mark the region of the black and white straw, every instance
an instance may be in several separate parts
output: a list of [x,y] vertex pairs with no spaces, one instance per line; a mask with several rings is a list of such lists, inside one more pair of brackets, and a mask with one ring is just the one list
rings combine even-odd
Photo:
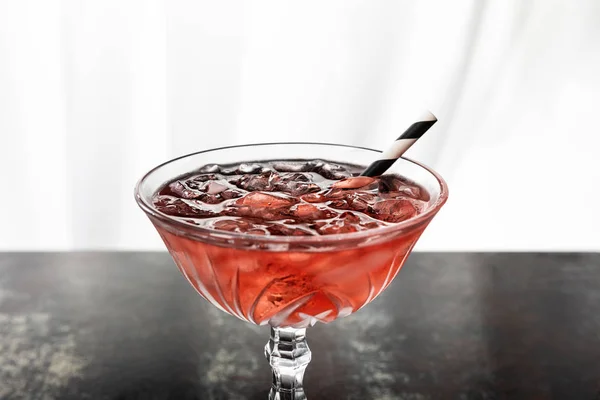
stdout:
[[437,118],[430,112],[426,111],[418,121],[409,126],[409,128],[397,138],[395,142],[383,153],[380,158],[369,165],[361,175],[362,176],[366,176],[373,177],[381,175],[387,170],[432,126],[437,122]]

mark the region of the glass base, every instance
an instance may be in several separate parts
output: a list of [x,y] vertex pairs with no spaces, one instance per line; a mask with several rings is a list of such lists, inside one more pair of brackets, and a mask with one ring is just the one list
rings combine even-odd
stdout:
[[306,400],[307,398],[304,392],[303,383],[303,379],[305,371],[311,359],[311,353],[306,341],[306,329],[282,328],[276,328],[272,327],[269,341],[265,347],[265,355],[271,366],[272,370],[272,385],[269,396],[269,400]]

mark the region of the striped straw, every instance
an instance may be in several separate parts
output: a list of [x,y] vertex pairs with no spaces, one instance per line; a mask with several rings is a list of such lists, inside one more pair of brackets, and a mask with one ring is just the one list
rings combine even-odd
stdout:
[[361,175],[362,176],[366,176],[373,177],[381,175],[387,170],[437,121],[437,119],[430,111],[425,111],[420,119],[411,125],[405,132],[401,134],[391,146],[382,154],[380,158],[369,165]]

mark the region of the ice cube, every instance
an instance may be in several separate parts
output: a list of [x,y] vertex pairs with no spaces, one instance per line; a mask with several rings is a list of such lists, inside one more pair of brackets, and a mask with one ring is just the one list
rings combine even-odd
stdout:
[[190,217],[205,218],[217,216],[217,213],[210,209],[202,206],[202,204],[193,200],[185,200],[170,196],[159,196],[155,198],[153,203],[156,209],[161,212],[170,215],[180,217]]
[[342,212],[338,217],[338,219],[343,220],[345,224],[346,223],[351,224],[357,224],[361,221],[360,217],[355,214],[351,212]]
[[402,186],[404,182],[399,176],[395,175],[382,175],[379,179],[379,191],[383,193],[399,191],[397,190]]
[[346,194],[345,199],[350,208],[354,210],[363,212],[367,211],[369,207],[375,203],[377,196],[370,193],[351,192]]
[[303,195],[300,198],[306,202],[311,203],[319,203],[327,201],[327,197],[326,199],[321,193],[311,193]]
[[319,219],[318,217],[320,210],[315,205],[309,204],[304,203],[302,204],[298,204],[294,206],[290,209],[293,216],[300,218],[310,218],[314,220]]
[[242,165],[241,163],[237,170],[239,174],[253,174],[260,173],[262,170],[262,166],[258,164],[254,163],[255,164],[249,164],[243,163]]
[[187,186],[194,189],[198,189],[205,186],[205,182],[210,181],[215,181],[223,178],[218,174],[203,174],[201,175],[196,175],[189,178],[185,182]]
[[418,201],[428,202],[430,199],[429,195],[427,191],[417,186],[400,186],[399,190],[387,192],[380,192],[380,196],[385,199],[389,199],[408,198]]
[[285,208],[278,208],[274,209],[254,209],[251,211],[253,217],[258,218],[265,221],[281,221],[289,219],[289,210]]
[[213,222],[212,226],[216,229],[228,231],[232,232],[245,233],[256,234],[261,235],[265,235],[267,232],[262,224],[253,222],[253,221],[242,218],[236,218],[232,219],[221,219]]
[[228,189],[228,187],[222,184],[215,181],[210,181],[204,188],[205,191],[210,194],[218,194]]
[[236,200],[235,204],[239,206],[246,206],[256,208],[272,208],[289,207],[294,204],[298,202],[298,200],[294,198],[281,195],[277,195],[269,193],[259,192],[252,192],[237,200]]
[[314,234],[307,230],[297,227],[292,227],[288,226],[279,223],[275,223],[268,226],[267,229],[270,234],[277,236],[311,236]]
[[225,200],[227,200],[242,197],[243,195],[243,193],[239,191],[237,191],[233,189],[228,189],[220,193],[221,197]]
[[430,200],[429,193],[424,189],[418,186],[414,185],[406,185],[406,187],[405,187],[401,190],[403,194],[414,199],[420,200],[426,202]]
[[430,199],[428,192],[418,185],[403,177],[396,175],[384,175],[380,177],[379,189],[380,193],[385,194],[389,193],[389,195],[385,195],[382,197],[392,198],[403,195],[416,199],[424,201],[429,201]]
[[327,205],[332,208],[342,210],[347,210],[352,208],[345,199],[335,199],[330,201],[329,202],[328,200]]
[[365,221],[360,223],[360,226],[366,229],[372,229],[377,228],[383,226],[385,226],[384,223],[380,222],[372,221]]
[[220,219],[222,220],[213,221],[215,222],[211,225],[216,229],[227,231],[234,232],[238,229],[239,225],[239,224],[238,220],[228,219]]
[[216,194],[202,193],[198,200],[204,202],[202,203],[211,204],[218,204],[222,202],[223,198],[218,194]]
[[328,179],[333,179],[337,180],[345,178],[350,176],[350,174],[346,168],[342,166],[336,164],[330,163],[325,163],[319,168],[315,169],[315,172],[317,172],[324,177]]
[[245,175],[238,179],[231,181],[231,183],[242,189],[249,191],[271,191],[274,189],[273,186],[272,179],[275,174],[269,171],[268,172],[255,175]]
[[300,196],[308,193],[312,193],[322,190],[319,186],[313,183],[299,182],[290,182],[292,183],[284,184],[286,185],[279,190],[289,193],[294,196]]
[[322,235],[326,235],[348,233],[356,232],[360,229],[355,224],[348,222],[344,220],[337,219],[333,221],[322,226],[317,228],[317,232]]
[[223,215],[250,218],[257,220],[268,221],[277,221],[289,219],[289,210],[286,208],[272,208],[232,205],[223,209],[222,213]]
[[319,173],[325,164],[325,162],[321,160],[313,160],[315,161],[310,161],[306,163],[303,165],[301,170],[304,172],[315,172]]
[[185,199],[194,199],[200,197],[202,194],[202,192],[193,189],[188,186],[184,183],[180,181],[176,181],[172,183],[168,186],[171,193],[176,196]]
[[305,163],[289,162],[275,162],[277,163],[273,163],[273,167],[276,171],[281,172],[299,172],[304,171],[305,167]]
[[235,167],[231,167],[227,168],[221,168],[221,174],[226,175],[233,175],[237,174],[237,168]]
[[208,164],[204,166],[198,170],[203,173],[216,173],[220,172],[220,166],[216,164]]
[[291,207],[290,211],[294,217],[304,220],[314,221],[320,219],[326,219],[333,218],[336,214],[334,211],[323,208],[318,207],[311,204],[302,203]]
[[336,188],[332,188],[322,193],[322,195],[329,200],[336,199],[340,199],[345,197],[346,196],[346,192],[342,189]]
[[292,182],[310,182],[310,177],[303,173],[298,172],[296,173],[285,173],[280,175],[281,181],[285,183]]
[[378,219],[388,222],[400,222],[413,217],[417,214],[417,210],[413,204],[409,201],[404,199],[397,199],[393,200],[383,200],[376,203],[372,208],[372,216]]

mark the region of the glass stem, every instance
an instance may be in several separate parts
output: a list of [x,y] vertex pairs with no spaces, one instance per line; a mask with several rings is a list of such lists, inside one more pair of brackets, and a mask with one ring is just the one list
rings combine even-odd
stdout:
[[271,327],[270,337],[269,341],[265,347],[265,355],[271,366],[272,370],[272,386],[268,400],[306,400],[306,396],[303,388],[303,378],[305,370],[311,359],[311,354],[306,341],[306,329],[282,328],[277,328]]

